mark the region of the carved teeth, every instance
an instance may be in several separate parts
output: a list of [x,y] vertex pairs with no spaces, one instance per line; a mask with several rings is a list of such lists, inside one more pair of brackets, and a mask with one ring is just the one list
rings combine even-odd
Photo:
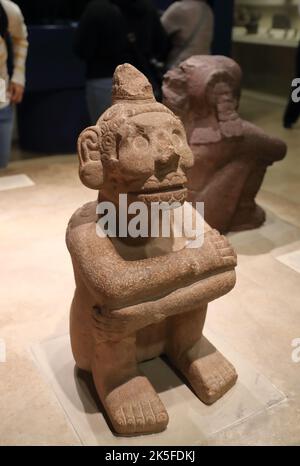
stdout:
[[139,197],[141,201],[147,203],[145,204],[155,203],[166,202],[170,204],[177,202],[181,203],[181,204],[185,202],[187,197],[187,190],[185,189],[180,189],[180,190],[172,192],[167,192],[169,191],[163,192],[150,194],[140,194]]

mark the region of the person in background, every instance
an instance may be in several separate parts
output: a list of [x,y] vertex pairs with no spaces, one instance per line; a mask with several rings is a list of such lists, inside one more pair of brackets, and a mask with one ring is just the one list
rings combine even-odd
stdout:
[[[292,99],[292,91],[284,114],[283,123],[284,128],[289,129],[291,129],[295,123],[296,123],[299,118],[300,114],[300,102],[294,102]],[[299,43],[297,51],[296,66],[296,77],[300,79],[300,43]]]
[[[25,83],[25,65],[27,54],[28,45],[27,36],[27,31],[21,11],[17,5],[9,0],[0,0],[0,77],[6,89],[6,93],[4,102],[0,103],[0,168],[5,168],[8,164],[11,148],[13,125],[13,105],[22,102]],[[7,46],[8,40],[11,40],[12,48],[12,59],[13,63],[12,76],[10,77],[8,71],[8,50]]]
[[79,23],[75,39],[75,51],[80,58],[85,61],[87,68],[87,77],[86,92],[89,111],[93,125],[100,116],[111,104],[111,98],[112,78],[115,68],[119,65],[126,62],[131,64],[140,70],[151,80],[150,71],[150,61],[154,58],[159,60],[166,57],[168,49],[168,41],[167,36],[161,24],[157,11],[150,0],[93,0],[87,6]]
[[78,21],[82,15],[87,5],[91,0],[64,0],[70,13],[70,16],[73,20]]
[[15,2],[20,8],[25,18],[26,23],[31,25],[52,24],[60,23],[63,21],[67,21],[71,20],[78,21],[90,0],[15,0]]
[[183,0],[175,2],[166,10],[161,19],[163,25],[172,42],[172,48],[169,54],[167,62],[168,68],[172,68],[193,55],[205,55],[210,54],[213,37],[214,23],[214,18],[212,10],[205,0]]
[[[300,114],[300,102],[294,102],[292,99],[292,95],[291,93],[284,115],[283,120],[283,124],[284,128],[289,129],[291,129],[295,123],[296,123],[299,118]],[[296,57],[296,71],[295,69],[296,74],[295,78],[300,78],[300,43],[299,41]],[[299,13],[300,15],[300,0],[298,8]]]

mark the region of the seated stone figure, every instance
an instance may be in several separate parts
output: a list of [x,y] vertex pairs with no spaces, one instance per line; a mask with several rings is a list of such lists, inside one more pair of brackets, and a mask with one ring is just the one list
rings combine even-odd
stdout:
[[188,141],[195,158],[195,164],[188,174],[189,199],[205,202],[205,220],[213,227],[222,232],[246,230],[259,227],[265,220],[265,211],[255,203],[255,198],[263,181],[267,167],[284,158],[287,146],[280,140],[269,136],[262,130],[250,123],[241,119],[238,112],[241,82],[241,70],[237,63],[228,58],[220,56],[193,56],[166,74],[163,87],[164,104],[180,117],[186,129]]
[[235,284],[236,255],[226,238],[205,224],[202,247],[187,247],[193,236],[145,237],[128,237],[98,234],[99,218],[104,218],[97,208],[101,202],[109,202],[118,208],[120,195],[127,195],[128,205],[137,201],[142,202],[149,208],[154,201],[168,203],[176,201],[180,208],[186,204],[186,170],[192,166],[193,158],[182,123],[169,109],[155,101],[151,87],[146,78],[131,65],[125,64],[115,70],[113,85],[113,105],[100,118],[95,126],[86,129],[79,137],[78,146],[80,165],[79,175],[84,185],[99,192],[97,201],[86,204],[74,213],[69,223],[66,238],[74,269],[76,289],[71,308],[70,328],[72,349],[78,368],[92,373],[96,389],[115,433],[126,435],[146,434],[163,431],[168,423],[168,413],[150,382],[139,370],[138,362],[165,354],[172,365],[180,371],[199,398],[208,404],[215,402],[236,383],[237,375],[233,367],[202,335],[208,303],[230,291]]

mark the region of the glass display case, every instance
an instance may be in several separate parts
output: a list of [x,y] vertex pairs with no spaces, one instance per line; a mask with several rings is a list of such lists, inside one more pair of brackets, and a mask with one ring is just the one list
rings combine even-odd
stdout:
[[296,47],[300,39],[300,21],[299,10],[300,0],[236,0],[235,15],[235,24],[233,34],[233,38],[234,42],[238,42],[251,43],[276,46]]
[[289,83],[293,77],[294,71],[296,51],[300,38],[300,0],[236,0],[235,5],[233,36],[233,56],[242,66],[244,73],[244,84],[248,89],[283,97],[287,95]]

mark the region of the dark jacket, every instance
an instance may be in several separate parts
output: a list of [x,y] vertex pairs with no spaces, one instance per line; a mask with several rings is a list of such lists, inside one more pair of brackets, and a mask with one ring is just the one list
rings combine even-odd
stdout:
[[7,37],[8,25],[8,20],[7,15],[0,1],[0,36],[5,39]]
[[79,57],[85,61],[87,66],[87,79],[111,77],[116,67],[121,63],[128,62],[140,69],[147,74],[147,70],[142,69],[141,62],[127,38],[129,32],[133,32],[136,37],[136,43],[139,51],[147,61],[154,57],[158,59],[164,59],[168,50],[168,40],[160,22],[157,11],[149,0],[93,0],[88,5],[80,21],[75,40],[75,50]]

